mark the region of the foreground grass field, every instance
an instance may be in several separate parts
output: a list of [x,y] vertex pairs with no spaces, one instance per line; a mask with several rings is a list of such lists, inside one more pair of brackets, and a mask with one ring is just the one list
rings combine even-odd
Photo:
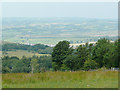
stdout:
[[118,86],[118,72],[116,71],[86,71],[87,72],[83,71],[79,71],[75,72],[47,72],[43,73],[29,74],[20,73],[14,74],[4,74],[2,75],[3,83],[2,81],[3,88],[117,88]]

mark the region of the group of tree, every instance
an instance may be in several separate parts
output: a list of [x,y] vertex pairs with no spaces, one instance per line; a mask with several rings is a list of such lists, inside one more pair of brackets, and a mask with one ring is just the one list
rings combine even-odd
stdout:
[[14,56],[10,57],[8,56],[4,56],[2,59],[2,72],[5,73],[37,73],[47,71],[51,69],[52,67],[51,57],[49,56],[39,56],[41,57],[36,56],[30,57],[28,58],[24,56],[20,59],[18,57]]
[[32,46],[30,45],[21,44],[17,43],[6,43],[2,45],[2,51],[6,51],[19,50],[26,50],[39,53],[40,54],[51,54],[52,52],[52,47],[50,47],[46,45],[40,44],[36,44]]
[[95,69],[103,67],[109,68],[108,69],[112,67],[117,67],[119,66],[119,62],[118,59],[120,54],[119,50],[120,51],[118,47],[120,46],[120,39],[115,41],[116,42],[112,43],[108,40],[104,38],[103,39],[99,39],[95,45],[86,43],[85,45],[81,45],[75,49],[74,49],[71,47],[69,42],[67,41],[61,41],[53,48],[52,57],[52,64],[53,68],[55,71],[60,70],[64,71],[67,70],[73,70],[71,71],[80,70],[86,70]]
[[[66,41],[60,41],[53,49],[51,56],[42,56],[38,57],[38,56],[27,57],[23,56],[24,57],[20,58],[13,56],[12,57],[6,56],[2,57],[2,72],[5,73],[37,73],[51,70],[54,71],[58,71],[58,70],[62,71],[66,71],[71,70],[69,71],[86,70],[91,70],[100,68],[105,67],[109,69],[112,67],[116,67],[117,68],[119,67],[119,63],[118,59],[120,56],[120,39],[117,40],[113,43],[112,43],[108,40],[104,38],[103,39],[99,39],[96,44],[90,44],[86,43],[85,45],[80,45],[79,47],[75,48],[74,49],[71,45],[70,47],[70,42]],[[39,50],[40,52],[40,49]]]

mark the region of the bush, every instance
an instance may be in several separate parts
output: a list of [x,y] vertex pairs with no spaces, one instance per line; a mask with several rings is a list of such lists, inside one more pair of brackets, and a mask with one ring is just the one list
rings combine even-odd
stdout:
[[66,71],[71,70],[64,64],[62,64],[61,71]]
[[84,68],[85,70],[96,69],[98,65],[94,60],[87,59],[89,60],[86,60],[84,64]]
[[67,57],[63,62],[66,67],[70,69],[69,70],[73,71],[78,70],[80,66],[79,65],[78,59],[77,56],[71,55],[67,56]]

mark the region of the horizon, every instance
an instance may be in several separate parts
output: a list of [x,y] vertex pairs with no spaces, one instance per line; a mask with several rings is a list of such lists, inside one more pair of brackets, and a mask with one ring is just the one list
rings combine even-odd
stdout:
[[9,19],[14,19],[14,18],[18,19],[23,18],[28,19],[26,18],[31,19],[48,19],[46,18],[51,19],[53,19],[51,18],[56,19],[71,19],[76,18],[84,20],[113,20],[118,21],[118,19],[116,18],[95,18],[81,17],[2,17],[2,20],[6,19],[4,18]]

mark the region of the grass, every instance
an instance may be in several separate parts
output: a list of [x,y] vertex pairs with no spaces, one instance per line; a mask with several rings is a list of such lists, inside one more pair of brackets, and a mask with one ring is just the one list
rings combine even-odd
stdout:
[[13,73],[9,74],[4,74],[2,75],[3,83],[2,81],[3,88],[117,88],[118,86],[118,72],[116,71],[91,71],[93,72],[88,71],[84,72],[86,71],[78,71],[76,72],[48,72],[32,74],[28,73],[30,74],[21,73],[11,74]]
[[3,56],[7,56],[5,55],[10,56],[16,56],[20,58],[23,56],[30,57],[34,56],[32,55],[41,56],[49,56],[49,54],[41,54],[29,52],[25,50],[19,50],[15,51],[7,51],[7,54],[3,54]]
[[2,74],[0,74],[0,90],[2,90]]

